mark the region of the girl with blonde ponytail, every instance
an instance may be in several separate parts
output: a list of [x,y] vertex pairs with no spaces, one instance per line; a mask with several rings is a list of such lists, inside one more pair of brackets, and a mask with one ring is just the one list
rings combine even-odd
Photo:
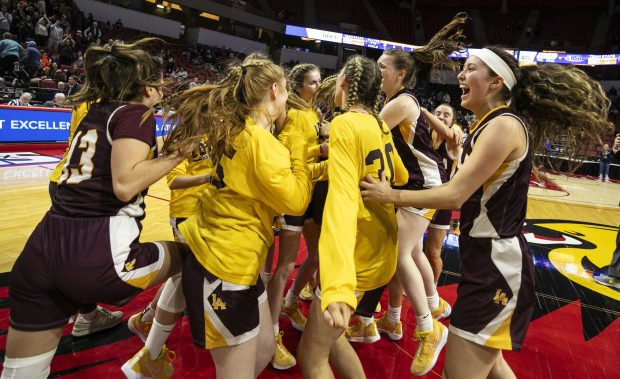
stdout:
[[[211,351],[218,378],[256,378],[274,356],[275,340],[266,292],[259,273],[265,262],[268,247],[273,243],[272,220],[279,214],[301,215],[307,207],[312,189],[306,158],[307,154],[306,140],[298,133],[291,133],[282,144],[273,136],[274,122],[285,115],[288,94],[283,70],[267,58],[252,53],[240,64],[232,65],[226,77],[219,83],[197,87],[178,94],[169,103],[176,111],[171,120],[173,127],[163,148],[166,153],[186,152],[195,140],[204,141],[207,153],[215,167],[210,183],[199,198],[196,214],[179,225],[179,231],[193,252],[184,266],[182,282],[194,344]],[[132,365],[139,367],[141,363],[137,359]]]

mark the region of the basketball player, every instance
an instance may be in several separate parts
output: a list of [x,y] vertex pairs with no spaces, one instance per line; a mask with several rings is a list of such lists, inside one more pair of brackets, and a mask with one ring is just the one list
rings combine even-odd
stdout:
[[397,227],[394,209],[391,205],[367,205],[362,202],[359,190],[358,180],[368,174],[376,176],[387,175],[391,181],[401,184],[406,182],[407,173],[395,149],[389,129],[379,118],[377,110],[380,92],[381,74],[375,61],[360,56],[350,57],[338,76],[335,91],[335,104],[343,109],[344,113],[334,118],[330,126],[329,188],[325,208],[319,248],[320,285],[312,302],[308,320],[298,350],[303,375],[307,378],[334,377],[327,358],[332,358],[336,371],[347,377],[361,378],[365,376],[359,359],[343,333],[349,322],[350,316],[363,292],[373,290],[385,286],[393,275],[396,267],[397,249]]
[[514,374],[502,356],[502,350],[520,350],[535,305],[534,272],[531,252],[522,232],[527,206],[527,195],[531,169],[531,153],[544,144],[543,135],[560,135],[560,130],[568,130],[583,137],[579,142],[590,146],[590,139],[612,128],[606,117],[610,103],[600,85],[580,70],[569,66],[552,65],[519,67],[516,59],[501,48],[489,47],[476,52],[468,58],[458,76],[462,91],[461,106],[473,112],[478,119],[470,128],[452,180],[443,186],[421,191],[406,191],[392,190],[387,183],[376,183],[370,176],[362,183],[364,199],[409,206],[446,209],[461,209],[461,234],[459,240],[461,259],[461,278],[452,315],[443,377],[451,379],[468,378],[515,378]]
[[[140,222],[144,216],[144,198],[147,188],[162,177],[184,159],[180,153],[153,158],[156,152],[155,121],[152,115],[153,106],[161,100],[163,85],[161,64],[140,47],[153,39],[145,39],[134,44],[113,46],[110,50],[93,46],[85,53],[86,88],[70,100],[74,104],[91,103],[90,108],[76,129],[59,182],[59,188],[50,210],[33,232],[13,268],[9,293],[11,311],[3,378],[48,378],[50,364],[61,337],[63,327],[81,304],[101,302],[123,305],[145,288],[153,287],[181,269],[183,257],[187,252],[183,245],[170,242],[140,243]],[[162,366],[166,366],[167,351],[157,358]]]
[[[377,60],[383,76],[383,88],[387,99],[380,114],[392,131],[396,148],[409,172],[409,180],[404,188],[419,190],[441,185],[446,170],[439,155],[433,148],[430,128],[420,116],[421,108],[415,96],[404,86],[413,85],[422,65],[433,67],[440,66],[455,67],[448,55],[463,47],[460,27],[467,19],[467,14],[458,14],[454,19],[434,36],[427,45],[409,54],[401,50],[388,50]],[[399,230],[397,274],[389,285],[389,297],[388,312],[375,323],[378,331],[395,340],[402,339],[402,325],[400,319],[403,287],[416,313],[416,338],[420,341],[411,365],[411,373],[420,377],[432,369],[447,339],[448,329],[437,321],[449,316],[451,311],[450,305],[438,296],[431,266],[423,253],[423,235],[431,220],[435,210],[426,208],[400,207],[397,214]],[[439,127],[438,132],[445,133],[445,138],[454,138],[452,131]],[[370,331],[366,334],[375,334]]]
[[[297,256],[301,234],[304,229],[313,228],[312,233],[305,233],[312,238],[305,242],[310,246],[317,245],[319,233],[316,225],[310,225],[310,221],[306,222],[311,216],[307,213],[301,216],[284,215],[280,218],[281,222],[279,237],[279,253],[276,269],[267,287],[267,296],[271,312],[274,332],[276,336],[276,350],[271,363],[274,368],[281,370],[285,370],[297,364],[295,358],[282,343],[282,333],[279,329],[280,310],[291,319],[293,327],[302,332],[305,325],[305,319],[297,306],[297,295],[294,299],[293,305],[289,307],[282,307],[283,292],[287,281],[293,271]],[[316,109],[312,108],[311,104],[312,96],[320,84],[321,77],[319,68],[312,64],[300,64],[293,67],[288,74],[287,80],[289,96],[287,102],[289,108],[284,123],[281,128],[276,128],[278,141],[285,142],[290,133],[302,134],[305,138],[308,148],[307,158],[311,172],[322,171],[310,175],[312,177],[326,171],[327,160],[319,164],[317,159],[321,156],[326,157],[328,150],[327,143],[319,144],[318,128],[319,124],[319,116]],[[312,211],[312,203],[307,210]],[[288,296],[294,296],[289,290]]]
[[[76,337],[80,337],[89,335],[93,333],[111,328],[122,322],[123,312],[119,311],[111,311],[96,304],[86,304],[80,306],[78,316],[75,320],[74,326],[71,334]],[[50,182],[48,188],[50,199],[52,203],[58,187],[58,182],[62,174],[62,170],[66,162],[67,157],[76,128],[88,112],[88,103],[81,103],[72,112],[69,131],[68,144],[62,158],[50,175]]]
[[282,69],[267,58],[252,53],[240,64],[231,66],[227,77],[217,84],[192,88],[173,98],[171,104],[177,110],[172,120],[176,124],[164,146],[164,152],[171,153],[186,150],[194,139],[206,140],[207,151],[216,168],[211,183],[202,194],[196,214],[182,223],[179,230],[193,252],[183,270],[183,291],[185,295],[193,340],[196,345],[211,350],[218,378],[255,378],[274,356],[275,340],[263,282],[259,276],[268,248],[273,242],[272,221],[279,214],[302,215],[308,205],[312,186],[306,161],[307,149],[305,139],[300,135],[290,134],[284,146],[272,135],[273,123],[285,115],[287,98],[286,81]]
[[[453,160],[459,158],[462,137],[463,133],[459,125],[455,123],[455,112],[453,107],[446,103],[442,103],[431,113],[424,108],[420,108],[428,124],[433,126],[432,139],[433,147],[442,158],[442,162],[446,170],[446,174],[441,178],[443,183],[448,182],[453,164]],[[436,284],[442,271],[443,263],[441,259],[441,252],[443,244],[450,226],[452,210],[437,210],[427,229],[427,234],[424,252],[432,268],[435,282]],[[450,134],[449,128],[453,138],[444,138],[442,134],[433,130],[443,128],[445,134]]]
[[[170,211],[170,221],[175,241],[180,242],[185,242],[178,229],[180,224],[195,213],[198,200],[201,194],[205,189],[212,175],[213,168],[206,152],[206,145],[202,141],[191,155],[173,169],[167,176],[168,186],[171,190]],[[130,317],[127,322],[128,328],[142,339],[149,353],[159,354],[163,345],[159,346],[155,341],[164,341],[185,308],[185,302],[181,296],[183,295],[172,292],[175,288],[180,288],[180,274],[169,279],[159,290],[149,305],[142,311]],[[168,321],[171,325],[166,325],[162,328],[156,324],[155,332],[151,335],[150,333],[156,313],[157,307],[162,308],[171,315]],[[179,298],[174,299],[175,303],[171,306],[171,296]],[[166,295],[161,300],[161,295],[164,290]],[[168,332],[158,333],[160,329]],[[126,366],[124,370],[129,370]]]

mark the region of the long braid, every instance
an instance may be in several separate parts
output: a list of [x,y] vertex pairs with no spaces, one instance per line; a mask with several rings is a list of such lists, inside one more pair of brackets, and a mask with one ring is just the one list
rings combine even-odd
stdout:
[[345,104],[344,111],[348,111],[352,106],[360,102],[359,91],[359,87],[362,76],[364,69],[361,61],[361,57],[357,56],[351,60],[351,65],[346,66],[348,72],[345,72],[347,78],[349,82],[347,97],[346,103]]

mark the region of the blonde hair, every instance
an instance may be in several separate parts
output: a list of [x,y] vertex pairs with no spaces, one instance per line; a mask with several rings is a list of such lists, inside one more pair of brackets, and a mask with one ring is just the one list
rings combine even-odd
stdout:
[[382,122],[379,116],[380,97],[381,93],[380,90],[382,83],[382,75],[377,63],[373,60],[359,55],[354,55],[349,58],[343,67],[342,72],[348,83],[347,97],[342,109],[343,113],[347,111],[354,105],[359,105],[363,107],[377,119],[380,127],[382,126]]
[[414,50],[411,54],[399,49],[394,49],[386,50],[383,54],[391,57],[397,70],[405,70],[405,75],[403,81],[403,85],[413,87],[416,82],[416,77],[421,70],[428,71],[440,67],[444,67],[455,71],[458,67],[458,61],[450,59],[449,55],[454,52],[462,50],[465,46],[463,41],[465,38],[462,31],[462,27],[468,18],[467,13],[462,12],[455,15],[453,19],[432,37],[426,45]]
[[189,150],[200,141],[205,140],[206,149],[214,164],[218,163],[221,156],[232,148],[235,137],[245,129],[245,119],[258,110],[258,106],[265,97],[272,84],[284,79],[283,69],[261,54],[250,54],[241,63],[231,64],[228,69],[228,74],[222,81],[212,85],[205,85],[186,90],[170,98],[167,104],[175,109],[176,113],[169,117],[169,121],[174,125],[165,141],[163,149],[164,153],[169,154],[173,153],[186,155],[190,154]]
[[312,102],[311,100],[312,107],[320,109],[327,113],[334,114],[335,110],[335,92],[337,79],[337,75],[332,75],[323,79],[322,83],[317,89],[313,95]]

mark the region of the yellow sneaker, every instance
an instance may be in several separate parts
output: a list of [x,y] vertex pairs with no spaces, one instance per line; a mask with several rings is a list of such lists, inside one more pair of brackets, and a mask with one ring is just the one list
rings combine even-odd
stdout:
[[312,301],[314,296],[314,290],[312,282],[308,282],[304,287],[300,293],[299,297],[303,300],[306,301]]
[[172,362],[177,358],[174,352],[169,350],[164,346],[158,358],[152,361],[149,356],[149,352],[145,346],[121,367],[121,369],[125,376],[130,379],[168,379],[172,377],[173,373],[173,369]]
[[274,355],[272,359],[271,363],[273,367],[279,370],[286,370],[296,365],[296,360],[294,356],[287,350],[282,341],[283,332],[281,330],[277,336],[276,334],[276,347]]
[[352,318],[350,326],[345,330],[345,336],[348,341],[352,342],[373,343],[381,339],[380,338],[377,328],[377,325],[375,321],[367,325],[364,325],[364,322],[360,316],[356,315]]
[[402,339],[403,335],[402,328],[402,322],[399,320],[398,322],[394,323],[388,320],[387,315],[388,314],[384,314],[381,318],[377,319],[376,323],[377,327],[379,333],[387,335],[390,339],[395,341]]
[[444,299],[440,298],[439,300],[439,304],[437,308],[431,311],[432,316],[435,320],[440,321],[450,316],[451,312],[451,306]]
[[439,354],[447,342],[448,330],[444,325],[433,319],[433,330],[428,332],[420,332],[416,331],[414,339],[420,341],[414,358],[411,365],[411,373],[416,376],[420,376],[426,374],[432,369],[436,362]]
[[303,332],[306,324],[307,319],[301,312],[298,307],[297,303],[293,304],[291,307],[287,307],[284,300],[281,307],[281,315],[286,317],[290,320],[293,327],[298,331]]
[[144,310],[130,317],[127,322],[128,329],[133,333],[140,337],[143,342],[146,342],[149,333],[152,326],[152,321],[143,322],[142,317]]

